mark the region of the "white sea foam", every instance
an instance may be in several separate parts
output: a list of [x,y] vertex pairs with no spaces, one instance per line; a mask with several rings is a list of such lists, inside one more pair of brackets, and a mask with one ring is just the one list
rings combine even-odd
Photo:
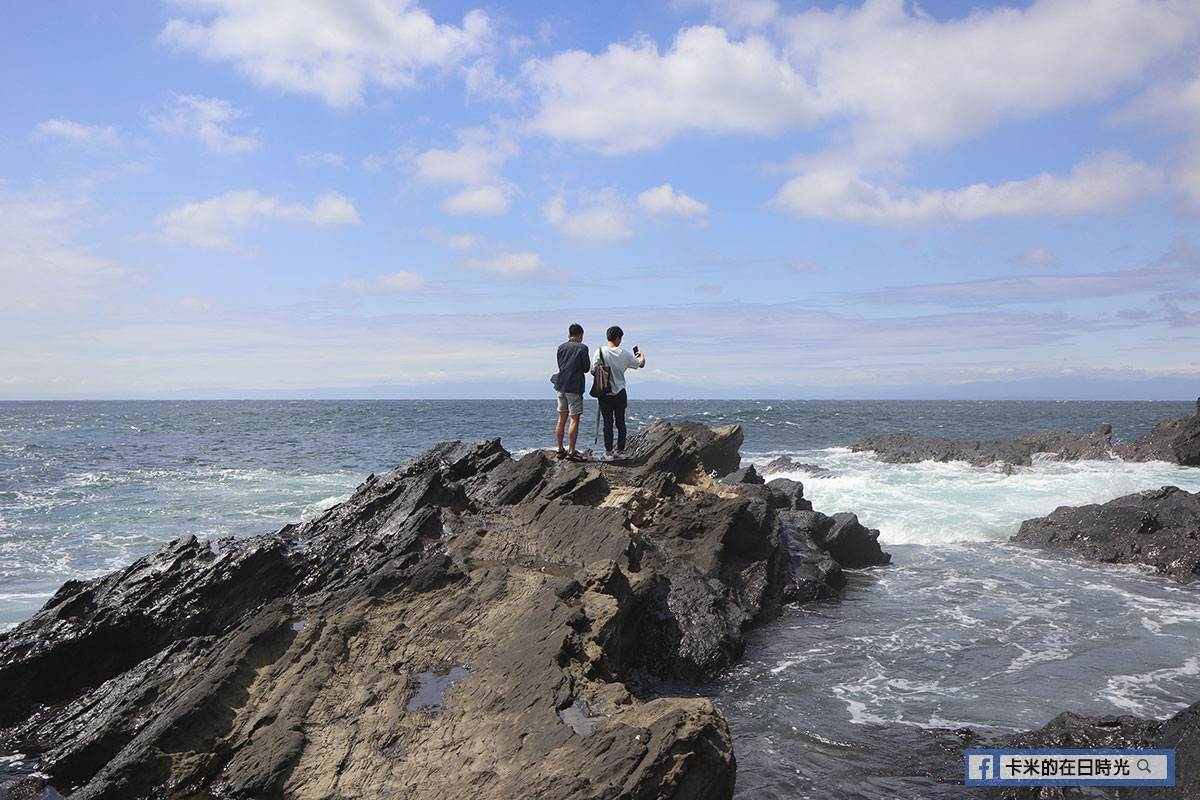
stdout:
[[856,453],[842,448],[786,454],[774,453],[760,455],[751,460],[760,466],[780,454],[829,470],[815,477],[803,471],[765,473],[767,478],[784,477],[803,482],[806,496],[820,512],[854,511],[865,525],[880,529],[882,542],[935,544],[951,542],[1004,540],[1014,534],[1023,520],[1048,514],[1059,506],[1101,503],[1129,493],[1171,485],[1200,492],[1200,469],[1179,467],[1159,462],[1084,461],[1080,462],[1037,461],[1031,466],[1008,471],[997,467],[973,467],[962,462],[905,464],[885,464],[870,454]]

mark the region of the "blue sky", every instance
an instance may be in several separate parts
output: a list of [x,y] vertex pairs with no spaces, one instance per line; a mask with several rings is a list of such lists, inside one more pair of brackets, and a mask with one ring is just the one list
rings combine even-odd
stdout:
[[1015,3],[672,0],[660,3],[409,3],[396,0],[71,0],[6,5],[0,13],[0,338],[0,399],[75,397],[537,397],[547,394],[554,350],[572,321],[584,325],[590,345],[614,322],[648,353],[648,367],[630,388],[634,396],[1190,399],[1200,392],[1200,5],[1191,0],[1041,0]]

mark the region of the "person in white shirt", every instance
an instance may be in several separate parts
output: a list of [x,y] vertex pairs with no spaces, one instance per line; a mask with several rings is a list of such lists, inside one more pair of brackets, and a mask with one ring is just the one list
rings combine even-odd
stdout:
[[[631,352],[622,348],[623,330],[615,324],[606,331],[607,345],[597,349],[592,358],[592,374],[602,364],[610,368],[611,376],[610,393],[597,398],[604,425],[605,455],[600,458],[607,461],[624,457],[627,433],[625,415],[628,400],[625,384],[625,370],[645,367],[645,355],[635,346]],[[614,423],[617,435],[614,449]]]

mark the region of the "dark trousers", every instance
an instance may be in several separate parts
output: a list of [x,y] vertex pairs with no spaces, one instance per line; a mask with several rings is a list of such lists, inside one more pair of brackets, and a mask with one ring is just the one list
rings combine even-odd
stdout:
[[613,451],[613,435],[614,421],[617,429],[617,450],[625,450],[627,432],[625,417],[625,413],[627,406],[627,391],[623,389],[620,393],[613,395],[603,395],[597,398],[599,407],[603,418],[603,428],[606,453]]

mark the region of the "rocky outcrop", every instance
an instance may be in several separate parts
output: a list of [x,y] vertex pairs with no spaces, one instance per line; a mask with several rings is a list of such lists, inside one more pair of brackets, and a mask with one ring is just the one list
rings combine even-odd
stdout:
[[1132,461],[1164,461],[1185,466],[1200,466],[1200,400],[1197,400],[1198,412],[1179,419],[1161,419],[1153,429],[1132,443],[1118,447],[1118,453],[1122,458]]
[[1029,466],[1037,453],[1057,460],[1110,459],[1113,455],[1110,439],[1111,431],[1107,426],[1100,431],[1081,434],[1058,430],[1020,436],[1008,440],[967,442],[935,437],[915,437],[906,433],[886,434],[864,438],[851,444],[850,448],[855,451],[873,451],[881,461],[891,463],[905,463],[962,461],[975,466],[988,466],[996,463],[1019,466]]
[[[708,698],[671,696],[671,682],[708,679],[741,657],[746,629],[773,616],[783,603],[833,596],[845,581],[837,556],[856,566],[887,561],[871,531],[809,511],[800,484],[721,484],[709,476],[737,466],[741,431],[657,423],[630,440],[634,458],[621,464],[559,462],[538,451],[514,461],[497,441],[440,444],[399,469],[367,479],[348,501],[305,523],[258,538],[212,543],[185,536],[105,579],[68,582],[36,616],[0,638],[0,751],[31,755],[41,774],[0,789],[36,795],[42,780],[78,800],[178,797],[265,798],[697,798],[729,798],[734,785],[734,757],[725,718]],[[659,680],[652,696],[635,688]]]
[[1012,540],[1037,546],[1069,549],[1093,560],[1112,563],[1138,563],[1153,566],[1159,572],[1183,582],[1190,582],[1200,577],[1200,494],[1193,494],[1175,487],[1164,487],[1121,497],[1101,505],[1096,504],[1079,507],[1060,507],[1046,517],[1025,520]]
[[874,452],[880,460],[890,463],[904,463],[961,461],[976,466],[1000,465],[1029,466],[1035,454],[1059,461],[1122,459],[1128,461],[1164,461],[1185,466],[1200,466],[1200,399],[1197,412],[1179,419],[1163,419],[1149,432],[1134,442],[1115,446],[1111,444],[1111,426],[1105,424],[1098,432],[1082,433],[1056,430],[1024,435],[1001,441],[961,441],[935,437],[915,437],[906,433],[886,434],[861,439],[849,445],[852,450]]
[[[1174,749],[1176,784],[1168,787],[1125,787],[1120,790],[1119,798],[1133,800],[1191,800],[1200,796],[1200,703],[1196,703],[1168,720],[1149,720],[1131,716],[1084,717],[1070,713],[1062,713],[1040,730],[1011,737],[999,742],[987,743],[985,747],[1026,749]],[[1053,800],[1080,797],[1079,790],[1066,787],[1017,787],[1003,790],[995,790],[995,796],[1010,800]]]

